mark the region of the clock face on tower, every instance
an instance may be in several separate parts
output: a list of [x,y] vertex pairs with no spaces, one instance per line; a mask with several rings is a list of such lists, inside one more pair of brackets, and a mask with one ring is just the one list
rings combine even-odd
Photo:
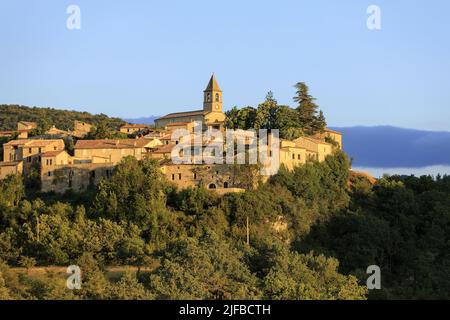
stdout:
[[219,105],[216,105],[215,108],[217,110],[219,110]]

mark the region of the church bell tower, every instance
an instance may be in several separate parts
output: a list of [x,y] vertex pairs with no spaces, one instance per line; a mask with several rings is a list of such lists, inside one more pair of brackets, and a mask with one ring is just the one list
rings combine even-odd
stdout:
[[222,92],[217,82],[214,74],[213,74],[209,82],[207,87],[204,91],[204,105],[203,110],[209,112],[222,112]]

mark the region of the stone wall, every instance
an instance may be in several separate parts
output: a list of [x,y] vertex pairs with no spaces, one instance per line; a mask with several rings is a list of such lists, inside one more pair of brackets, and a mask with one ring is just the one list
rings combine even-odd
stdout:
[[8,162],[6,163],[0,162],[0,180],[6,179],[5,178],[9,175],[22,174],[23,172],[23,163],[24,162],[21,161],[17,162]]
[[100,181],[102,177],[107,179],[111,177],[114,169],[113,164],[90,164],[81,164],[61,165],[55,166],[50,170],[41,172],[42,192],[49,192],[53,191],[57,193],[63,193],[71,189],[77,192],[85,191],[89,185],[97,185]]

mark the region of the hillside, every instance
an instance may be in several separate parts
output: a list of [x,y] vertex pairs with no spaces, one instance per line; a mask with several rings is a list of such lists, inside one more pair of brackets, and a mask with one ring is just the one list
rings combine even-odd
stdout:
[[122,119],[109,117],[103,114],[95,115],[86,112],[82,112],[65,110],[59,110],[51,108],[45,108],[31,107],[16,105],[0,105],[0,131],[4,131],[15,130],[17,122],[22,121],[31,121],[40,123],[44,123],[47,125],[54,125],[58,128],[64,130],[73,130],[74,120],[87,122],[93,124],[104,123],[113,128],[118,128],[125,123]]

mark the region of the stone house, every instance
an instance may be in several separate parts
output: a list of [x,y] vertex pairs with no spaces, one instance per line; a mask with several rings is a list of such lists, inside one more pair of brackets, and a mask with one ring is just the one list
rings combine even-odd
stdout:
[[26,172],[30,168],[32,164],[38,164],[41,162],[41,158],[42,154],[52,151],[60,151],[65,149],[64,141],[61,139],[42,140],[38,139],[24,139],[22,140],[16,140],[10,141],[3,145],[4,155],[3,153],[4,162],[24,161],[24,171]]
[[15,161],[11,162],[0,162],[0,180],[2,180],[6,178],[6,177],[10,175],[21,174],[23,173],[23,161]]
[[17,124],[17,126],[18,138],[23,139],[27,139],[29,135],[30,132],[38,127],[37,123],[36,122],[20,121]]
[[114,169],[114,165],[110,163],[101,163],[97,164],[91,163],[72,163],[65,165],[56,165],[49,167],[43,166],[41,173],[41,184],[42,182],[41,191],[44,192],[52,192],[63,193],[69,190],[80,192],[84,191],[91,185],[97,185],[103,177],[106,179],[110,178]]
[[75,120],[77,121],[74,121],[74,127],[73,136],[79,138],[83,138],[88,135],[91,130],[93,126],[90,124],[85,122],[79,121]]
[[126,125],[125,125],[120,128],[120,132],[123,133],[128,134],[132,134],[137,132],[141,132],[149,129],[150,127],[149,125],[137,124],[128,124]]
[[339,149],[342,150],[343,146],[342,137],[342,133],[328,128],[327,127],[323,133],[319,133],[314,136],[314,138],[321,140],[329,139],[335,141]]
[[139,160],[141,160],[149,153],[150,149],[155,148],[159,141],[140,138],[142,139],[118,139],[114,140],[110,139],[98,140],[78,140],[74,147],[75,153],[75,158],[84,159],[101,158],[108,159],[107,163],[117,164],[124,158],[128,156],[132,156]]
[[305,164],[308,159],[308,152],[305,148],[300,146],[296,143],[292,141],[284,140],[280,140],[280,164],[284,164],[288,170],[293,170],[297,166]]
[[321,162],[325,160],[326,156],[333,154],[333,147],[331,144],[319,139],[304,136],[294,140],[295,143],[299,146],[306,149],[306,155],[308,159],[315,160]]

